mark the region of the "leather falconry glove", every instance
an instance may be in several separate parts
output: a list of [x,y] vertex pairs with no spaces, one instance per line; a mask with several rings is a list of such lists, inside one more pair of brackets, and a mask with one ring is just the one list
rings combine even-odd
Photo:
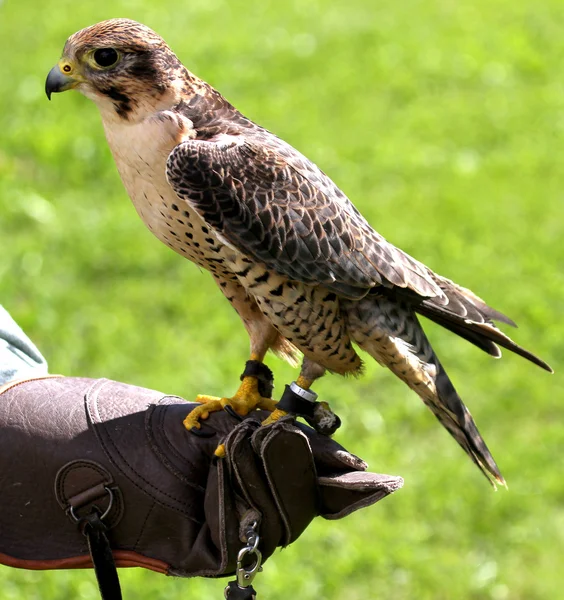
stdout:
[[[253,598],[252,578],[259,567],[274,551],[295,541],[316,515],[335,520],[372,504],[401,487],[402,478],[366,472],[367,465],[331,439],[286,417],[270,427],[259,427],[266,414],[259,411],[242,420],[226,412],[213,413],[202,427],[203,436],[193,435],[182,426],[182,419],[194,406],[180,398],[110,380],[52,377],[10,383],[0,389],[0,478],[2,494],[0,517],[0,563],[14,567],[33,569],[84,568],[95,566],[103,598],[121,598],[115,567],[140,566],[168,575],[217,577],[235,574],[238,579],[226,588],[226,598]],[[213,456],[219,443],[225,444],[225,458]]]

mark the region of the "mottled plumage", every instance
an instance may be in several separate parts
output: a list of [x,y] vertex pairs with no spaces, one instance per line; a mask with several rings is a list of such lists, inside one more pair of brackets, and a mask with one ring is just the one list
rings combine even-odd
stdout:
[[511,325],[513,321],[489,307],[473,293],[440,276],[393,245],[375,231],[338,187],[318,168],[294,148],[243,116],[216,91],[188,71],[156,33],[132,20],[116,19],[89,27],[68,38],[61,61],[47,80],[47,94],[75,87],[95,101],[100,110],[110,148],[127,191],[143,221],[162,242],[209,271],[242,318],[251,339],[251,358],[261,361],[269,348],[292,361],[298,348],[305,356],[300,379],[308,385],[327,370],[342,374],[359,373],[362,365],[353,345],[357,344],[414,390],[485,474],[503,482],[498,468],[420,326],[416,313],[426,316],[497,358],[500,344],[550,371],[551,367],[507,338],[494,324],[494,319]]

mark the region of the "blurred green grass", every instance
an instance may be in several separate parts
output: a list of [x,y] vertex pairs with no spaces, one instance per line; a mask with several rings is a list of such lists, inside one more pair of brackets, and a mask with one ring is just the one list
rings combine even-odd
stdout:
[[[509,484],[509,491],[491,492],[485,480],[414,395],[371,362],[360,381],[328,377],[315,388],[345,419],[337,438],[379,471],[403,475],[406,487],[383,503],[338,522],[316,521],[295,545],[271,558],[257,583],[260,597],[314,599],[540,599],[561,597],[564,580],[560,564],[564,547],[563,417],[561,364],[564,357],[564,176],[560,159],[564,126],[562,0],[476,0],[471,3],[442,0],[372,3],[361,0],[266,2],[235,0],[193,0],[189,3],[141,0],[40,3],[32,0],[0,1],[0,300],[48,356],[52,372],[95,377],[105,376],[190,397],[199,392],[226,394],[234,388],[247,352],[247,340],[239,321],[207,275],[164,247],[144,229],[124,191],[112,161],[95,106],[77,94],[57,95],[50,105],[43,94],[44,79],[70,33],[102,19],[123,15],[145,23],[161,33],[188,67],[220,90],[244,113],[290,142],[320,165],[336,181],[382,234],[444,275],[472,289],[521,324],[514,338],[552,363],[558,373],[551,377],[509,353],[498,362],[432,325],[427,327],[439,355],[473,414]],[[95,599],[97,595],[92,572],[37,573],[0,568],[0,599]],[[224,582],[169,579],[141,570],[122,571],[125,598],[220,598]],[[290,368],[271,358],[279,384],[296,376]]]

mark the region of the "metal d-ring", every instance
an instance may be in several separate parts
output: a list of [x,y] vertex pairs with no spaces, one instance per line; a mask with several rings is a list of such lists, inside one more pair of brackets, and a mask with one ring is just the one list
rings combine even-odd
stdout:
[[[107,486],[104,486],[104,490],[106,491],[109,496],[109,502],[108,506],[99,518],[101,522],[108,516],[110,512],[113,507],[114,499],[114,494],[111,488]],[[72,505],[69,505],[69,513],[76,523],[78,523],[82,520],[76,514]]]

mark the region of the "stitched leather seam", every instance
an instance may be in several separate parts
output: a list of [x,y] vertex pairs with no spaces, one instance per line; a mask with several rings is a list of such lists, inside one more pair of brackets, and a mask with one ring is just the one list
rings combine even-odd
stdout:
[[219,516],[220,524],[219,530],[220,536],[220,541],[221,563],[218,572],[223,573],[226,569],[228,558],[227,538],[225,512],[225,491],[224,486],[225,482],[224,463],[222,460],[218,465],[218,506],[220,514]]
[[[259,510],[256,504],[250,496],[247,489],[239,468],[237,460],[233,460],[231,464],[236,474],[237,479],[239,483],[239,486],[247,502],[250,506],[256,510]],[[233,447],[234,446],[241,444],[241,440],[245,438],[248,432],[252,430],[252,427],[247,426],[244,430],[240,425],[241,429],[241,433],[238,434],[232,442]],[[229,449],[231,450],[230,455],[232,454],[233,450]]]
[[[164,410],[159,411],[160,413],[156,419],[154,408],[146,421],[145,430],[151,445],[155,447],[153,451],[161,462],[183,483],[200,493],[205,493],[205,487],[199,486],[190,481],[187,476],[174,466],[168,458],[158,448],[159,445],[151,429],[151,425],[154,425],[157,432],[161,434],[163,440],[167,450],[182,462],[187,462],[187,459],[180,454],[167,437],[163,424],[166,415]],[[154,405],[155,409],[159,405]],[[170,398],[170,395],[165,398]]]
[[[154,501],[156,501],[170,509],[183,515],[190,520],[200,525],[202,522],[190,516],[187,511],[160,499],[151,494],[129,475],[128,475],[124,469],[120,467],[110,453],[109,448],[105,441],[96,433],[97,438],[103,449],[106,455],[125,477],[129,480],[140,490],[146,494],[150,495]],[[132,473],[133,473],[151,489],[176,502],[182,504],[181,500],[157,488],[134,469],[131,466],[110,438],[109,441],[115,452]],[[91,422],[94,423],[94,421],[89,400],[90,398],[94,404],[93,408],[98,409],[97,400],[100,391],[107,385],[114,382],[106,379],[102,379],[98,389],[95,389],[97,381],[86,393],[85,398],[87,411],[90,417]],[[101,420],[98,412],[96,415],[99,424]]]
[[[163,433],[163,438],[168,448],[174,456],[182,461],[186,460],[177,450],[172,444],[167,436],[163,426],[165,415],[164,409],[159,417],[159,420],[157,424],[160,432]],[[167,396],[158,401],[160,402],[165,399],[171,398],[171,396]]]
[[[150,482],[131,466],[111,438],[108,440],[113,449],[127,467],[144,483],[152,489],[177,502],[182,503],[180,499],[159,489]],[[105,451],[109,455],[107,443],[100,439],[100,441],[103,446]],[[136,486],[142,488],[117,465],[116,465]],[[186,514],[184,510],[171,506],[169,507]],[[96,400],[98,395],[100,390],[97,390],[96,395]],[[157,499],[153,497],[153,501]]]
[[272,490],[276,492],[272,494],[274,498],[275,502],[283,521],[285,528],[285,542],[284,546],[286,546],[290,543],[292,532],[288,514],[287,514],[281,501],[277,487],[275,486],[270,473],[266,467],[266,463],[264,453],[271,438],[278,433],[275,429],[266,436],[261,445],[261,451],[260,455],[264,466],[264,470],[269,484]]
[[[113,442],[110,442],[113,449],[127,467],[144,483],[153,490],[174,501],[183,504],[180,499],[157,488],[133,468],[131,466]],[[153,500],[158,502],[171,509],[184,515],[195,522],[201,525],[201,522],[189,516],[187,511],[157,498],[153,495],[149,494]],[[145,493],[149,492],[141,486],[118,465],[113,461],[116,465],[116,466],[137,488]],[[111,456],[107,444],[101,439],[99,439],[101,445],[108,456]]]
[[144,532],[145,528],[150,516],[152,513],[156,503],[154,500],[146,514],[146,515],[142,525],[140,529],[139,534],[135,542],[134,547],[133,545],[134,550],[137,550],[138,545],[141,538]]

